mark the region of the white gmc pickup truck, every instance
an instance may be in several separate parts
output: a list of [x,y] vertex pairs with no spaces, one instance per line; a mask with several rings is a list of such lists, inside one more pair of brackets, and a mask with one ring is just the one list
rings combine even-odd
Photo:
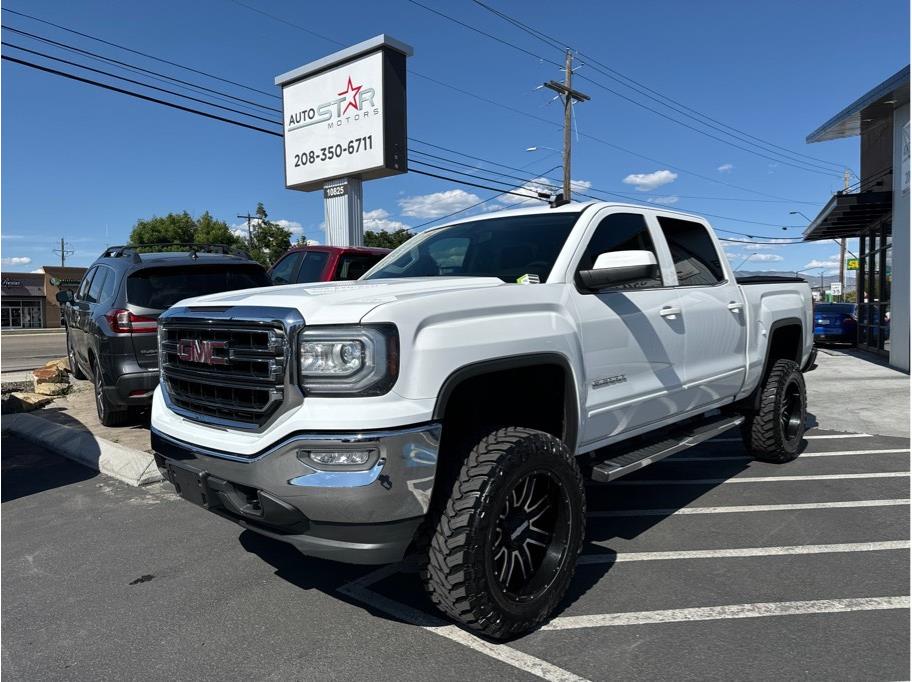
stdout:
[[392,563],[413,552],[421,560],[423,580],[435,605],[458,622],[495,639],[512,638],[542,624],[561,600],[572,577],[586,528],[584,481],[607,482],[737,426],[748,450],[759,460],[784,463],[798,455],[806,426],[805,372],[814,366],[811,290],[803,280],[736,277],[706,220],[674,211],[613,203],[590,203],[491,213],[421,232],[354,282],[293,285],[203,296],[179,303],[159,318],[160,383],[152,407],[152,442],[158,464],[182,496],[258,533],[290,543],[308,555],[355,563]]

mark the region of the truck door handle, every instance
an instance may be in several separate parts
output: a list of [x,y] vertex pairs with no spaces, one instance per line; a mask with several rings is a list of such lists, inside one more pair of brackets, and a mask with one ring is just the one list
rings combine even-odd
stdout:
[[728,303],[728,310],[735,312],[740,312],[743,308],[743,304],[739,302],[733,302]]
[[679,307],[671,306],[664,306],[660,311],[660,315],[664,317],[673,317],[681,314],[681,310]]

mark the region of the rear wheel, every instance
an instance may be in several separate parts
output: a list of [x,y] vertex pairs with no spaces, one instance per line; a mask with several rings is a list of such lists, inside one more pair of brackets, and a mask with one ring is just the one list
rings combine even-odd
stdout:
[[93,361],[92,366],[95,400],[98,417],[102,425],[111,427],[123,425],[129,418],[130,414],[128,410],[117,408],[113,406],[105,394],[102,373],[97,361]]
[[68,365],[71,375],[78,380],[83,380],[87,378],[84,372],[79,367],[76,358],[69,331],[67,331],[66,335],[67,351]]
[[426,566],[422,572],[431,599],[444,613],[470,628],[495,639],[510,639],[536,628],[548,618],[563,597],[572,578],[584,536],[585,498],[582,478],[573,456],[560,440],[549,434],[525,428],[507,427],[485,436],[472,450],[462,468],[443,511],[432,531]]
[[763,385],[759,409],[747,417],[743,429],[745,444],[755,459],[775,463],[782,463],[793,460],[798,456],[806,427],[806,389],[803,375],[794,361],[781,359],[775,362]]

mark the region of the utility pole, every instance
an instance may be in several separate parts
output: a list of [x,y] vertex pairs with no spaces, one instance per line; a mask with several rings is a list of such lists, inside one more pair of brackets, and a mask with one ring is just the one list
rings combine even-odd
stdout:
[[[840,240],[840,255],[839,259],[840,267],[839,275],[840,287],[840,300],[845,302],[845,264],[846,242],[846,238],[842,237]],[[849,171],[847,167],[844,171],[844,192],[847,192],[849,188]]]
[[237,215],[236,218],[242,218],[246,219],[247,223],[248,239],[248,248],[253,248],[253,242],[252,233],[251,220],[256,216],[251,216],[248,211],[248,214],[244,215]]
[[64,238],[60,238],[60,249],[52,249],[52,252],[60,254],[61,264],[60,262],[61,267],[65,267],[65,261],[66,257],[74,254],[76,252],[74,250],[65,248],[68,246],[64,243]]
[[589,96],[581,92],[572,89],[572,64],[573,56],[572,51],[568,48],[565,59],[565,73],[564,82],[550,81],[543,84],[547,88],[557,92],[562,99],[564,104],[563,147],[563,204],[571,201],[571,146],[572,106],[574,101],[582,102],[590,100]]

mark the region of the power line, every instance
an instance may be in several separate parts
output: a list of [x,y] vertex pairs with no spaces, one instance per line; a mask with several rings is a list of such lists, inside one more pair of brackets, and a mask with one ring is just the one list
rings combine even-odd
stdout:
[[116,65],[134,72],[140,72],[181,84],[197,91],[202,91],[218,95],[220,99],[226,98],[282,114],[280,109],[258,103],[254,101],[232,95],[171,76],[135,65],[55,40],[8,26],[2,26],[2,30],[7,30],[62,49],[81,54],[97,60]]
[[5,41],[0,41],[0,44],[41,57],[113,78],[146,88],[184,98],[199,103],[266,122],[281,125],[281,122],[215,103],[163,88],[98,69],[16,45]]
[[[836,172],[813,169],[805,161],[805,167],[781,158],[774,158],[757,151],[734,143],[697,128],[624,95],[598,81],[581,74],[583,79],[633,104],[664,118],[710,138],[752,154],[808,172],[828,175],[832,175]],[[441,11],[427,6],[415,0],[408,1],[456,24],[492,39],[539,60],[558,66],[559,64],[543,56],[509,42],[491,34]],[[711,128],[719,129],[702,121],[701,124]],[[599,68],[595,68],[604,74]],[[675,109],[666,104],[670,108]]]
[[131,48],[94,36],[21,12],[3,7],[3,11],[39,22],[59,29],[80,36],[166,64],[192,72],[226,83],[278,99],[282,99],[273,92],[262,91],[256,88],[190,67]]
[[[766,193],[750,188],[738,185],[692,171],[681,166],[658,160],[591,135],[579,133],[583,137],[606,145],[617,150],[648,161],[669,167],[697,178],[710,182],[760,196],[792,203],[809,203]],[[551,126],[561,125],[547,119],[458,87],[408,68],[408,73],[469,97]],[[252,8],[239,0],[228,0],[234,3],[257,12],[274,20],[298,29],[337,45],[343,44],[326,36],[318,34],[292,22],[260,10]]]
[[[808,160],[842,169],[844,165],[822,159],[787,148],[768,141],[714,118],[682,103],[608,66],[591,56],[576,49],[578,55],[584,59],[586,64],[617,82],[662,105],[672,109],[707,126],[703,121],[685,112],[691,112],[717,125],[752,139],[768,147],[778,149],[794,157],[802,157]],[[472,0],[475,4],[494,14],[550,46],[561,51],[568,49],[569,45],[538,30],[478,0]],[[687,111],[683,111],[667,104],[666,100]],[[739,139],[744,139],[724,131],[720,131]]]
[[2,59],[51,74],[77,81],[154,103],[230,124],[279,137],[283,137],[282,133],[265,129],[260,127],[213,114],[124,89],[97,81],[61,71],[31,62],[6,55],[1,55]]

